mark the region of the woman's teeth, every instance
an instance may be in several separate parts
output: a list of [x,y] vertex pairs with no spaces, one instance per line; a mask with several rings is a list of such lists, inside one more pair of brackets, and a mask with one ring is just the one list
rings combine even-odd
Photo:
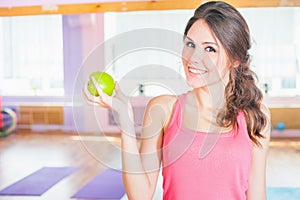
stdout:
[[189,72],[191,72],[195,74],[203,74],[207,72],[206,70],[192,68],[188,68]]

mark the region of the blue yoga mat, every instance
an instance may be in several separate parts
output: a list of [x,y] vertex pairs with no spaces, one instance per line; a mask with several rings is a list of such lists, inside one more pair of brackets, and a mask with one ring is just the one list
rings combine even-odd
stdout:
[[300,188],[284,187],[268,187],[267,190],[267,200],[300,200]]
[[68,176],[74,172],[79,168],[76,167],[44,167],[16,182],[0,191],[0,195],[22,195],[39,196],[41,195],[48,190],[58,182],[64,178]]
[[122,177],[122,172],[116,170],[108,169],[98,175],[75,194],[71,197],[74,198],[97,199],[120,199],[124,196],[125,192],[125,190],[123,186]]

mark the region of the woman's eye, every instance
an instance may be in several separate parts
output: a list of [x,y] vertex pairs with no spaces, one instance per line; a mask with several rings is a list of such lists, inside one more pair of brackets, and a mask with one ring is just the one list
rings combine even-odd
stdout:
[[195,48],[195,44],[191,42],[186,42],[186,46],[188,47]]
[[205,48],[205,51],[212,52],[216,52],[216,51],[213,47],[209,46]]

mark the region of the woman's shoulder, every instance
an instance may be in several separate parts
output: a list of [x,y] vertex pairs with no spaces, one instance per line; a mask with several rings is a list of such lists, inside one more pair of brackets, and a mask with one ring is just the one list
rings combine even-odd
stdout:
[[261,103],[260,110],[266,115],[267,119],[270,119],[270,110],[269,109],[265,104]]
[[171,117],[177,101],[178,100],[178,96],[174,95],[161,95],[151,99],[148,103],[147,107],[147,111],[148,113],[152,113],[152,117],[154,117],[158,120],[162,122],[164,131],[167,127],[171,119]]
[[258,137],[254,136],[259,142],[262,145],[263,149],[268,149],[269,141],[270,141],[271,131],[271,117],[269,108],[264,104],[262,103],[260,106],[260,108],[261,112],[265,115],[265,119],[266,119],[265,125],[262,129],[260,133],[263,137]]
[[262,135],[267,138],[269,139],[270,138],[271,122],[271,116],[269,108],[264,104],[261,104],[260,109],[265,115],[266,117],[266,125],[263,131],[262,130]]
[[154,97],[149,101],[148,106],[148,107],[159,106],[165,110],[169,110],[170,109],[172,110],[178,98],[179,97],[175,95],[171,95],[165,94],[167,95],[162,95]]

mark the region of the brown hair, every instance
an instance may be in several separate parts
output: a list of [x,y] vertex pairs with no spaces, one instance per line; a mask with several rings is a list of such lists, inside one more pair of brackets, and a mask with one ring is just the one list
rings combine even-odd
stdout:
[[247,51],[251,48],[250,39],[250,35],[248,26],[245,20],[239,12],[233,7],[225,2],[217,1],[212,1],[202,5],[195,10],[194,15],[188,22],[184,34],[186,35],[191,27],[197,20],[202,19],[206,22],[215,35],[223,45],[231,63],[237,61],[241,64],[237,67],[230,67],[229,81],[225,88],[225,94],[226,102],[224,110],[219,113],[217,119],[218,124],[225,127],[228,127],[232,125],[237,125],[237,119],[238,111],[241,110],[244,112],[246,121],[248,134],[250,138],[256,145],[261,145],[256,138],[264,136],[259,133],[266,125],[267,118],[260,108],[263,95],[259,88],[256,85],[257,75],[249,68],[250,62],[250,57]]

